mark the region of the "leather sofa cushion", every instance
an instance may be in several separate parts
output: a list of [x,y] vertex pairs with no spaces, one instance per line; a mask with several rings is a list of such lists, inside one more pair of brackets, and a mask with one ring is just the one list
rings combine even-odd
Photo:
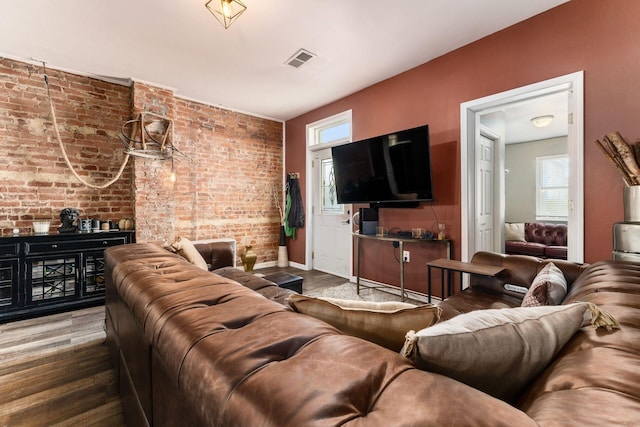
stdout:
[[567,226],[563,224],[525,223],[525,241],[536,243],[541,243],[548,246],[567,246]]
[[567,246],[547,246],[544,251],[544,256],[547,258],[563,259],[567,260]]
[[261,294],[268,299],[275,301],[287,307],[289,307],[286,301],[287,297],[296,293],[295,291],[288,289],[278,287],[275,283],[264,279],[264,278],[254,275],[232,267],[225,267],[212,271],[214,273],[239,283],[248,288]]
[[210,271],[225,267],[232,266],[234,265],[234,248],[235,242],[225,241],[219,241],[200,243],[194,242],[195,247],[207,263]]
[[527,255],[539,257],[544,257],[547,245],[540,243],[521,241],[517,241],[511,240],[509,241],[505,241],[505,252],[513,254]]
[[469,287],[440,302],[438,306],[443,310],[440,319],[442,321],[452,318],[461,314],[477,310],[507,308],[512,308],[521,306],[522,300],[522,296],[516,297],[503,293],[494,292],[494,291],[480,287]]

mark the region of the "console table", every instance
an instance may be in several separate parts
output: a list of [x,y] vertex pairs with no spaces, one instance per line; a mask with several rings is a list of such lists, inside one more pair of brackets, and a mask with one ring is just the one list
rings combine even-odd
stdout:
[[447,239],[442,240],[430,239],[421,239],[409,237],[391,236],[385,236],[369,235],[356,233],[352,233],[355,238],[356,236],[356,244],[357,248],[356,253],[356,288],[357,294],[359,294],[360,286],[360,255],[361,241],[367,239],[385,241],[397,242],[398,244],[400,255],[400,281],[401,301],[405,301],[404,272],[404,263],[405,265],[403,254],[405,243],[417,243],[424,242],[445,245],[446,251],[446,257],[450,259],[451,253],[451,240]]
[[106,231],[97,233],[71,233],[67,234],[51,233],[41,235],[27,234],[0,238],[0,323],[25,318],[100,304],[104,302],[104,263],[103,252],[105,248],[133,242],[134,231]]
[[428,302],[431,303],[432,292],[431,275],[431,268],[438,268],[441,270],[442,296],[442,300],[444,297],[445,271],[447,274],[447,295],[450,296],[452,291],[452,272],[460,272],[460,286],[462,291],[462,282],[463,272],[472,275],[480,275],[490,277],[494,277],[503,272],[505,268],[496,266],[470,263],[456,260],[446,259],[439,259],[428,263],[427,262],[428,288]]

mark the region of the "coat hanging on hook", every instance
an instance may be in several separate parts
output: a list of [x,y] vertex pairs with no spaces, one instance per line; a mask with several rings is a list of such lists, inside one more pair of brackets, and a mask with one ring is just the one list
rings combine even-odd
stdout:
[[287,237],[291,237],[295,238],[296,229],[304,227],[305,215],[304,208],[299,183],[299,173],[290,173],[288,176],[286,201],[285,222],[284,226]]

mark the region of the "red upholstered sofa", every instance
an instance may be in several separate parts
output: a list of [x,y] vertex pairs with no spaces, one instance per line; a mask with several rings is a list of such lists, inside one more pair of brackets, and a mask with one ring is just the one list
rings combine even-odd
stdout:
[[507,254],[536,256],[540,258],[567,259],[567,226],[563,224],[524,223],[524,235],[521,240],[505,240],[505,253]]

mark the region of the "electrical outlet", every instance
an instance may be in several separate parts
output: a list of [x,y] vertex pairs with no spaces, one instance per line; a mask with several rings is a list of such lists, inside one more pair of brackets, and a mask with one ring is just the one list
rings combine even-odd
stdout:
[[403,253],[403,261],[407,263],[410,262],[410,251],[404,250]]

